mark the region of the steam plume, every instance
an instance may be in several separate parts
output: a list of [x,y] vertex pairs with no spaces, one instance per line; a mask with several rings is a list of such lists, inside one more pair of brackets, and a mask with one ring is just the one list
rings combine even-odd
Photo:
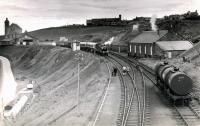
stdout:
[[111,38],[103,44],[107,45],[110,45],[113,41],[115,37],[111,37]]
[[156,15],[152,15],[150,22],[151,22],[151,27],[153,31],[156,31],[157,29],[156,20],[157,16]]

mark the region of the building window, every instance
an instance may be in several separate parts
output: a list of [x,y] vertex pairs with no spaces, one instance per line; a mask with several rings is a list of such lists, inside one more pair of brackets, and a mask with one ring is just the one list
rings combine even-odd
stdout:
[[140,55],[142,53],[141,49],[141,45],[140,44],[139,49]]
[[131,51],[131,44],[130,47],[129,46],[130,49],[130,53]]
[[145,55],[146,53],[146,46],[145,44],[144,49]]

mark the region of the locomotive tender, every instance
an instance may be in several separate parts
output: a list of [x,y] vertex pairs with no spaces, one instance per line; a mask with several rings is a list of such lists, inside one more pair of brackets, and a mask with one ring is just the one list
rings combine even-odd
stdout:
[[193,87],[193,82],[191,78],[184,73],[180,71],[179,70],[179,69],[171,65],[170,65],[166,62],[162,63],[160,63],[156,64],[155,68],[155,72],[157,77],[157,84],[160,89],[176,104],[177,103],[189,104],[189,103],[192,99],[190,95],[191,92]]

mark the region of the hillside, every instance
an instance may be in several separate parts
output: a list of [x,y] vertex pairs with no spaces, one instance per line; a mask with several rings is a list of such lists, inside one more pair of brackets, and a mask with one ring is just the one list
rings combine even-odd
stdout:
[[125,33],[127,31],[127,27],[115,27],[111,26],[93,27],[87,27],[81,26],[83,27],[60,27],[48,28],[34,31],[30,32],[30,34],[38,38],[43,41],[48,40],[53,40],[57,41],[61,38],[59,37],[65,37],[69,39],[70,40],[90,41],[97,42],[101,43],[106,41],[110,38],[119,34]]
[[12,64],[12,69],[13,69],[15,78],[18,84],[18,91],[24,89],[29,82],[33,80],[34,84],[33,93],[21,94],[18,95],[26,95],[29,97],[29,101],[15,119],[9,120],[5,122],[5,126],[45,126],[80,125],[87,125],[94,113],[102,96],[105,87],[108,82],[109,74],[105,64],[102,59],[95,56],[91,54],[83,52],[84,59],[80,64],[80,96],[79,115],[77,115],[77,106],[76,108],[77,101],[75,100],[77,95],[77,61],[75,58],[75,52],[73,52],[69,49],[58,47],[22,46],[13,46],[8,47],[0,47],[0,54],[9,58]]
[[[99,43],[103,43],[108,40],[112,37],[115,37],[114,42],[116,44],[125,44],[131,40],[133,38],[141,32],[136,31],[132,31],[132,27],[128,26],[127,27],[117,26],[119,27],[113,26],[100,26],[94,27],[80,26],[76,26],[68,27],[64,26],[62,27],[55,27],[43,29],[38,30],[30,32],[31,35],[37,37],[37,38],[42,41],[49,40],[59,41],[60,37],[66,37],[69,41],[74,40],[87,41],[91,41]],[[157,24],[160,30],[168,30],[169,32],[166,36],[161,39],[161,41],[184,40],[188,40],[194,42],[196,42],[196,40],[200,34],[200,20],[180,20],[178,21],[174,20],[168,21],[170,20],[165,20]]]
[[190,59],[188,60],[198,60],[200,57],[199,58],[200,54],[200,43],[198,43],[194,45],[194,47],[182,53],[179,57],[185,57]]
[[163,30],[165,29],[169,31],[169,34],[165,37],[161,39],[167,41],[174,40],[181,40],[185,39],[190,41],[195,42],[195,41],[194,37],[195,38],[200,35],[200,20],[184,20],[178,21],[172,20],[174,21],[164,21],[160,23],[158,23],[158,25],[159,29],[163,29]]

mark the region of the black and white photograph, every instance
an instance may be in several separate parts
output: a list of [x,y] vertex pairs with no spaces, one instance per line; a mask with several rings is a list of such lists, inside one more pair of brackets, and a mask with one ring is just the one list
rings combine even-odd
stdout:
[[0,126],[200,126],[200,0],[0,0]]

